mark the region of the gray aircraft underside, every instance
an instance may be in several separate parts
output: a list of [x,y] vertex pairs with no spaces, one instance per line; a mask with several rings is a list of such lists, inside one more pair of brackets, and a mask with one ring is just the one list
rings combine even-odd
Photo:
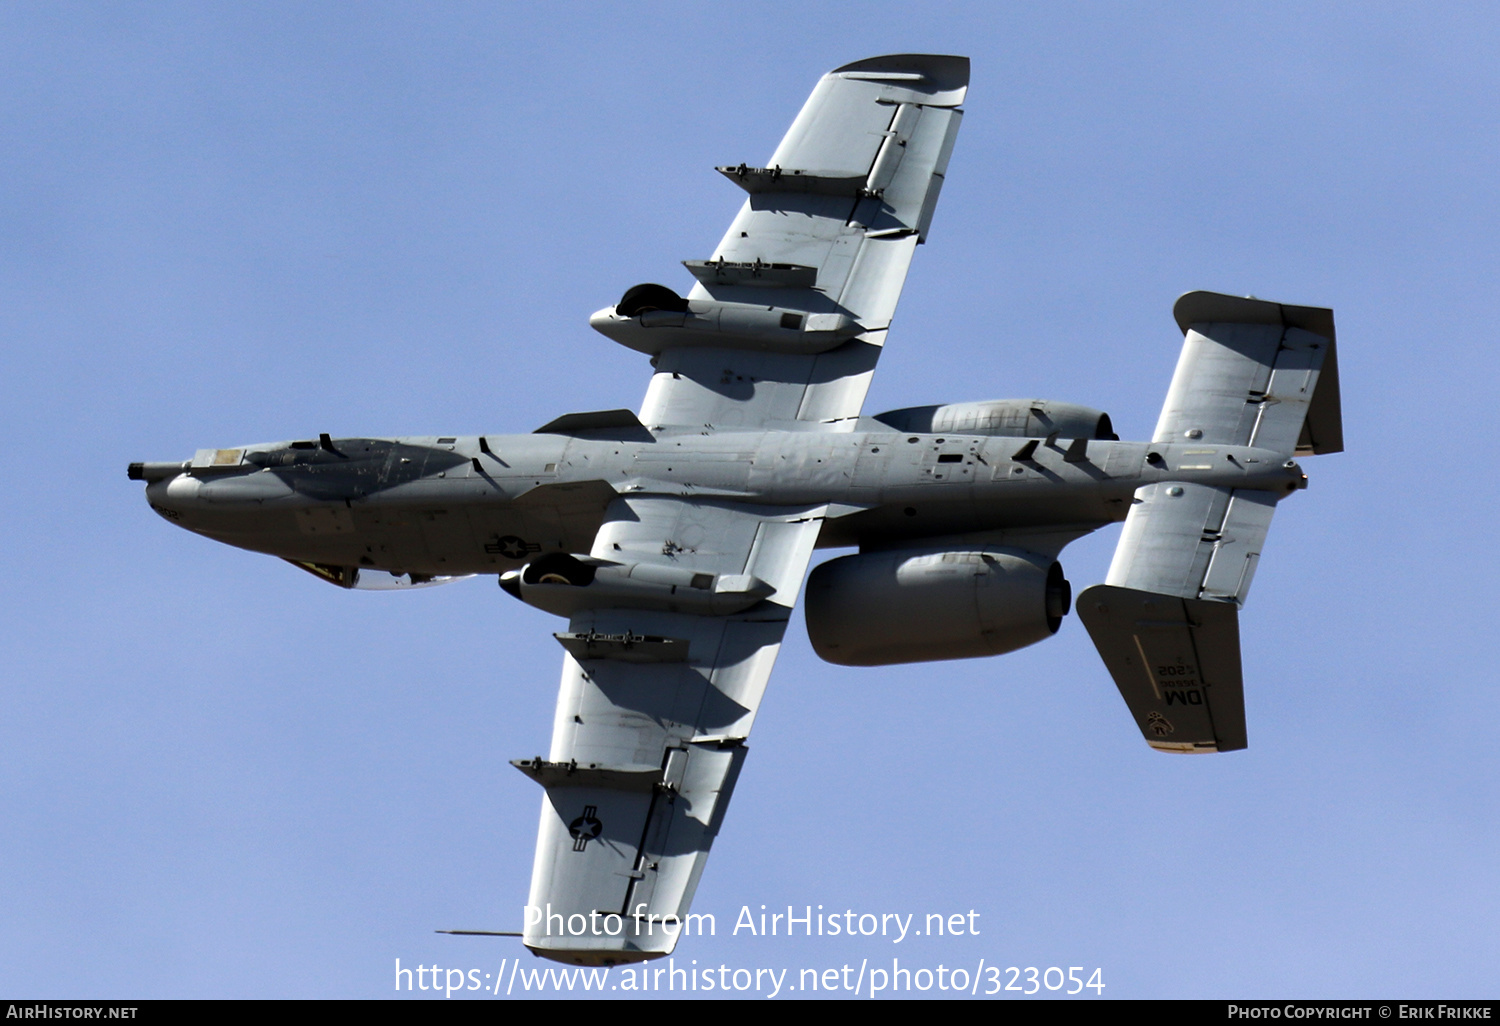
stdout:
[[[485,436],[486,453],[477,438],[332,439],[326,450],[315,440],[208,450],[206,460],[220,462],[185,473],[170,463],[171,478],[147,485],[151,506],[176,524],[228,544],[334,570],[366,568],[422,577],[498,574],[519,568],[540,552],[587,553],[617,496],[668,497],[696,505],[830,506],[817,547],[888,548],[942,536],[1015,532],[1073,538],[1125,517],[1137,488],[1164,480],[1277,492],[1299,487],[1304,475],[1283,453],[1243,446],[960,435],[778,431],[676,436],[665,432],[651,442],[611,439],[593,430],[574,437],[550,435]],[[1055,553],[1062,542],[1034,541],[1031,547]],[[695,550],[708,539],[689,539]]]
[[404,438],[316,438],[200,451],[188,462],[131,464],[154,510],[180,526],[228,544],[280,557],[340,587],[411,587],[487,573],[518,599],[566,618],[562,679],[549,756],[514,763],[545,789],[524,941],[534,952],[569,962],[607,965],[671,952],[745,757],[747,738],[814,547],[858,548],[819,566],[807,580],[806,626],[817,654],[837,664],[877,665],[1001,654],[1050,637],[1073,604],[1058,558],[1067,543],[1110,522],[1126,522],[1107,581],[1081,593],[1076,607],[1146,741],[1162,752],[1220,752],[1246,747],[1237,621],[1277,502],[1307,483],[1295,456],[1343,449],[1332,312],[1203,292],[1185,294],[1174,308],[1184,348],[1152,441],[1117,441],[1102,411],[1039,399],[968,402],[860,415],[914,247],[924,239],[958,129],[968,78],[967,58],[899,54],[849,64],[824,76],[767,166],[718,169],[750,195],[712,258],[684,262],[698,284],[684,297],[659,285],[637,286],[590,320],[607,337],[652,356],[653,376],[640,415],[624,410],[568,414],[530,434]]

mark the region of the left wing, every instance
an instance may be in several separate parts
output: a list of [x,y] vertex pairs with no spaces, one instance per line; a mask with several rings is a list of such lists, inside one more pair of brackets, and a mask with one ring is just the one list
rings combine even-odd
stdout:
[[[687,329],[696,325],[719,334],[719,344],[669,345],[659,352],[640,416],[643,424],[742,427],[794,421],[850,425],[858,416],[916,246],[925,239],[960,124],[969,75],[968,58],[936,55],[894,55],[858,61],[824,75],[765,168],[725,166],[718,169],[750,195],[709,259],[683,261],[698,282],[686,298]],[[629,332],[651,346],[653,315],[667,311],[616,308],[594,316],[593,326],[622,342]],[[731,337],[728,322],[756,310],[776,312],[768,328],[756,328],[752,343]]]
[[767,599],[735,615],[602,608],[575,613],[560,640],[566,649],[551,751],[547,760],[520,760],[515,765],[546,787],[524,939],[533,952],[581,964],[612,964],[668,954],[676,942],[743,760],[748,736],[821,524],[822,508],[792,511],[660,496],[623,496],[614,500],[591,554],[600,560],[673,570],[704,592],[750,574],[772,590]]

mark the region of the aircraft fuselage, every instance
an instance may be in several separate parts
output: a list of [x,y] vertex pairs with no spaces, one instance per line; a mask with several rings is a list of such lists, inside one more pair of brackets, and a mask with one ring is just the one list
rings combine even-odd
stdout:
[[1051,526],[1084,532],[1124,518],[1137,488],[1163,480],[1285,492],[1304,484],[1302,470],[1282,454],[1241,446],[895,433],[891,431],[769,431],[661,434],[632,441],[546,434],[382,439],[341,438],[202,451],[188,463],[133,465],[132,476],[145,476],[151,507],[180,526],[228,544],[297,561],[427,575],[503,573],[546,551],[588,553],[610,498],[617,494],[656,494],[760,506],[813,507],[832,504],[818,545],[876,548],[967,534]]

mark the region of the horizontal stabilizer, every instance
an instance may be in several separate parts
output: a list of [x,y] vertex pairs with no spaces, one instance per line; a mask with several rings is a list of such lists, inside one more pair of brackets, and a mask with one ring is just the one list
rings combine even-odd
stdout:
[[1274,493],[1249,489],[1233,489],[1190,482],[1161,482],[1138,488],[1105,583],[1110,585],[1189,599],[1214,599],[1244,606],[1275,509],[1277,497]]
[[1247,748],[1237,609],[1230,603],[1189,599],[1100,584],[1085,591],[1077,599],[1076,608],[1146,741],[1156,750],[1183,753],[1227,751]]

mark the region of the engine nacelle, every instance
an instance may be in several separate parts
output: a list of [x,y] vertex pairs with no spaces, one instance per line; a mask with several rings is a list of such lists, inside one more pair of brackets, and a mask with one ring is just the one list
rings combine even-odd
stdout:
[[1062,438],[1077,439],[1117,440],[1109,415],[1102,411],[1075,404],[1043,400],[1020,399],[973,402],[906,408],[879,414],[874,419],[899,431],[921,434],[946,432],[961,435],[1042,438],[1055,433]]
[[499,583],[505,591],[533,606],[565,617],[584,610],[608,608],[630,608],[717,615],[726,615],[747,609],[775,592],[771,585],[752,575],[716,575],[678,567],[649,564],[621,564],[581,558],[563,553],[550,553],[538,557],[521,569],[501,575]]
[[865,329],[847,314],[709,300],[688,300],[660,285],[642,285],[631,288],[616,306],[600,310],[590,317],[590,326],[630,349],[654,355],[672,347],[691,346],[744,349],[812,355],[838,347]]
[[1055,634],[1071,603],[1071,590],[1059,564],[1049,557],[1014,549],[989,547],[967,551],[895,550],[841,557],[818,566],[809,577],[806,589],[806,619],[810,641],[820,658],[840,665],[882,665],[995,655],[1022,648]]

